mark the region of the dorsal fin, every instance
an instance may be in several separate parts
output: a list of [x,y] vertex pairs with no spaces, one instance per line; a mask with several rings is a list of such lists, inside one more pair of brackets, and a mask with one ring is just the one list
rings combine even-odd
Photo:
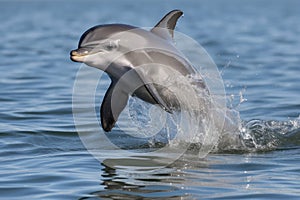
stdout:
[[167,40],[172,41],[173,37],[173,32],[175,28],[177,20],[179,19],[179,17],[183,15],[183,12],[179,10],[173,10],[167,14],[156,24],[154,28],[152,28],[151,32]]

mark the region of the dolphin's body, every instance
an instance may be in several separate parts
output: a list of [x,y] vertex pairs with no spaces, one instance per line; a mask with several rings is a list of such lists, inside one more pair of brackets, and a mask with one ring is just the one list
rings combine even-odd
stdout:
[[[159,104],[166,112],[171,112],[179,107],[176,97],[166,88],[155,83],[155,79],[163,77],[166,72],[161,70],[159,66],[167,66],[184,76],[194,74],[195,72],[192,66],[179,50],[177,50],[173,44],[173,31],[176,25],[177,20],[183,13],[179,10],[173,10],[163,17],[157,25],[149,31],[129,25],[119,24],[111,24],[95,26],[86,31],[81,37],[79,42],[78,49],[71,51],[71,59],[76,62],[82,62],[88,65],[105,71],[111,79],[111,84],[105,95],[104,99],[101,106],[101,122],[102,126],[105,131],[111,131],[120,114],[127,104],[129,95],[133,95],[143,100],[152,104]],[[143,73],[138,70],[143,68],[148,70]],[[159,67],[150,67],[154,65]],[[117,83],[122,80],[121,84]]]

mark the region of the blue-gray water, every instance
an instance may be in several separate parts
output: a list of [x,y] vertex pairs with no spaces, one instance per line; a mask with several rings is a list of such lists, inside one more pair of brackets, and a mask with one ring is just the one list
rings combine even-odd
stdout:
[[[298,199],[300,195],[300,94],[299,90],[300,56],[300,2],[296,0],[280,1],[239,1],[235,0],[223,1],[141,1],[68,1],[0,1],[0,131],[0,198],[7,199],[158,199]],[[76,48],[80,35],[88,28],[97,24],[120,22],[141,26],[153,26],[165,13],[176,8],[182,9],[186,15],[179,21],[177,30],[189,35],[200,43],[208,52],[221,70],[228,95],[233,97],[232,106],[239,110],[243,125],[242,129],[253,136],[251,141],[244,140],[249,150],[228,149],[209,154],[204,160],[194,156],[157,171],[136,171],[133,165],[126,170],[107,168],[86,151],[76,131],[72,114],[72,94],[75,77],[80,65],[69,61],[69,50]],[[247,100],[239,105],[240,95]],[[99,91],[105,93],[105,87]]]

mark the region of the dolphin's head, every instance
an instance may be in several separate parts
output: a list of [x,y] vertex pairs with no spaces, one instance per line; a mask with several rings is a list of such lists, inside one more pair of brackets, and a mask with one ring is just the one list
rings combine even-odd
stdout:
[[102,70],[105,70],[111,62],[121,54],[120,52],[124,51],[121,44],[122,40],[118,37],[121,33],[137,28],[132,26],[120,24],[109,24],[105,25],[101,25],[93,27],[86,31],[81,37],[77,49],[70,51],[70,57],[72,61],[85,63],[90,66],[98,68]]

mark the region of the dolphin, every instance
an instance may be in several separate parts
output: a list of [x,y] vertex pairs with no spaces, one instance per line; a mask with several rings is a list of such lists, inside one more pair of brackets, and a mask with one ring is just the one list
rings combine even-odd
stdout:
[[[173,40],[174,31],[177,21],[184,13],[179,10],[173,10],[165,15],[152,29],[148,30],[125,24],[107,24],[95,26],[89,29],[81,36],[77,49],[70,52],[70,57],[72,61],[86,64],[104,71],[110,76],[111,83],[105,95],[100,109],[101,123],[103,130],[107,132],[111,131],[115,124],[120,114],[127,104],[129,96],[135,96],[146,102],[153,104],[157,104],[167,112],[171,113],[180,106],[175,96],[168,89],[161,85],[155,84],[155,80],[163,77],[166,72],[160,69],[160,65],[169,67],[183,76],[187,76],[196,73],[192,65],[175,46]],[[159,67],[152,67],[154,65]]]

